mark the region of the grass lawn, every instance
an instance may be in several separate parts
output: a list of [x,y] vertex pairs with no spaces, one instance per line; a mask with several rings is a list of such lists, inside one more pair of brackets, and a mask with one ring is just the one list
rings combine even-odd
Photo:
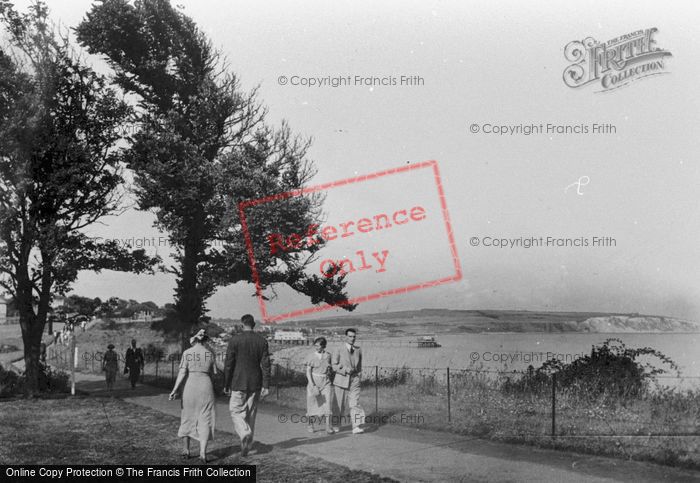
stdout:
[[[180,442],[176,437],[179,419],[148,408],[134,405],[119,399],[77,396],[54,399],[16,399],[0,400],[0,464],[151,464],[184,464],[179,457]],[[257,466],[257,481],[291,481],[366,482],[391,481],[365,472],[352,470],[332,463],[287,450],[261,445],[257,446],[248,457],[241,459],[238,445],[229,444],[234,438],[223,434],[210,444],[207,454],[214,458],[213,465],[253,464]],[[188,459],[186,465],[201,464],[197,458]],[[194,442],[190,452],[198,455],[198,443]]]
[[[503,392],[498,383],[489,379],[488,374],[455,372],[452,377],[451,396],[451,421],[447,417],[447,396],[445,382],[412,370],[404,376],[390,373],[380,375],[380,380],[393,378],[401,383],[379,385],[376,401],[371,372],[363,379],[370,384],[363,387],[360,401],[367,414],[376,417],[406,414],[409,418],[405,424],[433,430],[453,432],[503,442],[532,444],[536,446],[630,459],[645,460],[678,467],[700,469],[700,392],[658,392],[643,398],[615,398],[607,402],[586,394],[558,391],[556,403],[556,439],[551,438],[551,396],[547,392],[535,395]],[[108,342],[114,342],[121,355],[133,336],[143,348],[150,343],[165,349],[166,353],[178,352],[177,342],[164,341],[162,336],[143,324],[124,324],[115,330],[94,328],[78,335],[79,350],[83,354],[104,350]],[[272,400],[283,406],[304,409],[306,404],[304,368],[280,357],[277,367],[273,367]],[[144,382],[170,388],[177,371],[177,362],[146,363]],[[100,373],[100,362],[81,357],[80,371]],[[283,350],[283,355],[291,351],[308,354],[309,347],[300,347]]]
[[[442,387],[410,382],[393,386],[380,386],[378,393],[378,411],[375,415],[375,387],[367,386],[362,389],[360,403],[367,415],[374,417],[407,415],[404,425],[474,436],[495,441],[522,444],[530,444],[541,447],[628,459],[641,460],[690,469],[700,469],[700,394],[692,394],[634,399],[608,404],[597,399],[559,393],[557,401],[556,438],[551,439],[551,398],[546,394],[535,397],[504,393],[491,387],[481,387],[476,384],[469,387],[452,387],[451,422],[447,418],[446,395]],[[305,387],[272,387],[271,401],[283,406],[299,409],[306,408]]]

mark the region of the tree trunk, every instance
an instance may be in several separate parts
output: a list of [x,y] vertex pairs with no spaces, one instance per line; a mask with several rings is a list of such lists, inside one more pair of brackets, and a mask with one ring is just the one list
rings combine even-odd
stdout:
[[31,291],[23,290],[18,290],[17,297],[18,306],[24,351],[25,371],[26,387],[25,391],[28,396],[32,396],[40,391],[39,384],[39,371],[40,347],[44,325],[38,319],[33,310]]
[[26,390],[26,395],[30,397],[39,393],[41,389],[39,386],[40,360],[41,344],[43,331],[43,327],[37,323],[36,317],[32,316],[33,320],[29,325],[29,330],[25,333],[23,328],[24,359],[25,365]]
[[177,282],[176,295],[176,309],[180,323],[182,339],[182,350],[187,349],[186,344],[187,339],[186,334],[199,322],[203,312],[203,301],[200,295],[198,284],[199,275],[198,268],[202,252],[202,240],[197,226],[191,226],[186,240],[183,249],[181,277]]
[[41,343],[49,306],[52,281],[50,270],[50,260],[47,254],[42,252],[45,267],[42,276],[42,288],[36,314],[34,308],[33,287],[29,275],[28,265],[25,260],[18,264],[17,277],[18,283],[16,297],[19,314],[24,350],[25,372],[26,387],[25,391],[27,396],[32,396],[40,392],[39,382]]

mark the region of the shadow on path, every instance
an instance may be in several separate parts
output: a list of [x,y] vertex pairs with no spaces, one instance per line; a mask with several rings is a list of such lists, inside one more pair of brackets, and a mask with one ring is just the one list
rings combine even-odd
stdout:
[[[648,482],[666,481],[671,482],[700,481],[700,473],[647,463],[543,449],[523,445],[500,443],[469,436],[427,430],[393,424],[379,425],[365,425],[365,434],[353,435],[350,426],[344,427],[340,433],[328,436],[322,428],[313,434],[306,433],[306,423],[290,424],[287,419],[292,413],[302,415],[302,410],[279,406],[268,400],[260,403],[255,427],[256,441],[250,455],[269,453],[273,448],[294,449],[308,455],[351,468],[367,471],[404,481],[584,481],[607,482],[615,481]],[[82,375],[78,380],[77,388],[96,397],[116,397],[175,416],[180,415],[180,401],[167,401],[168,389],[140,384],[132,390],[127,380],[119,379],[113,391],[107,391],[104,378],[94,375]],[[239,458],[240,446],[227,444],[226,439],[230,437],[237,443],[228,409],[228,398],[218,396],[216,407],[216,433],[228,433],[222,438],[224,446],[209,449],[214,462],[231,457]]]
[[152,396],[162,394],[166,395],[170,392],[166,389],[159,387],[141,384],[137,384],[135,388],[132,389],[128,381],[121,381],[117,380],[114,387],[111,391],[108,390],[104,379],[100,380],[84,380],[76,382],[76,389],[96,397],[106,397],[125,398],[145,396]]

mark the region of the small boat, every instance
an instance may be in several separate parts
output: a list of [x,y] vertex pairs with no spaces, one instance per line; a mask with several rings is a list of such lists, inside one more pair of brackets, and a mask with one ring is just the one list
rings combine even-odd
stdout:
[[426,348],[437,348],[442,346],[436,341],[435,336],[431,335],[425,335],[423,336],[419,336],[414,340],[409,341],[409,347]]

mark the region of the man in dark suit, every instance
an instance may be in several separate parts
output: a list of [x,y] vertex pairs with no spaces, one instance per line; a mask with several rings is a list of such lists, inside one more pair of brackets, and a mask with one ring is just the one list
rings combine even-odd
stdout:
[[125,374],[128,373],[132,389],[134,389],[141,373],[145,366],[145,362],[142,350],[136,347],[136,339],[131,339],[131,346],[127,349],[125,357]]
[[255,323],[252,315],[246,314],[241,319],[243,326],[243,332],[233,337],[229,342],[225,361],[224,380],[224,394],[230,393],[230,400],[229,407],[235,430],[241,440],[241,455],[246,456],[253,445],[254,428],[258,401],[269,393],[269,382],[271,377],[270,362],[268,344],[265,338],[253,331]]

